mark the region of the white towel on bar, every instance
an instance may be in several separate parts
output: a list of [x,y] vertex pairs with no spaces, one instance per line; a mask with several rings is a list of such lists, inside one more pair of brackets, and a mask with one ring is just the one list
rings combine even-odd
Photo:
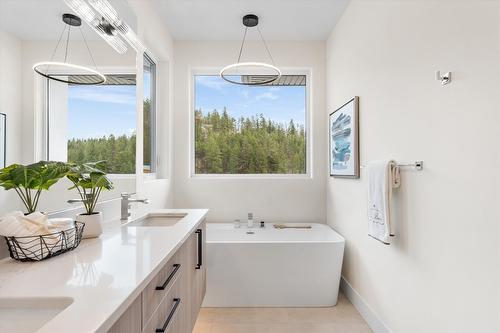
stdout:
[[394,160],[386,160],[382,161],[375,161],[368,163],[368,234],[374,238],[386,244],[390,244],[390,236],[394,236],[394,228],[391,221],[392,189],[400,187],[400,175],[399,168]]

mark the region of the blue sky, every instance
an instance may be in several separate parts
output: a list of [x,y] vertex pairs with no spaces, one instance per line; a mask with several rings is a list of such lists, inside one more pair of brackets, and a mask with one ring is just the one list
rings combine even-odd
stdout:
[[136,125],[136,85],[121,86],[115,85],[100,85],[96,86],[69,86],[68,111],[68,122],[69,138],[92,138],[106,136],[113,134],[116,136],[125,134],[128,135],[135,133]]
[[195,105],[196,109],[201,109],[204,114],[212,111],[216,108],[220,113],[225,106],[229,115],[235,118],[244,117],[250,117],[257,114],[263,114],[265,118],[269,118],[275,121],[288,124],[291,119],[300,124],[304,124],[305,120],[305,87],[286,87],[264,86],[245,86],[228,83],[218,76],[196,76],[195,83]]
[[[68,110],[68,127],[70,135],[69,138],[93,138],[105,136],[112,134],[116,136],[134,134],[136,127],[136,85],[97,85],[83,86],[73,85],[69,87]],[[151,74],[148,72],[144,72],[144,98],[150,98],[151,94]]]

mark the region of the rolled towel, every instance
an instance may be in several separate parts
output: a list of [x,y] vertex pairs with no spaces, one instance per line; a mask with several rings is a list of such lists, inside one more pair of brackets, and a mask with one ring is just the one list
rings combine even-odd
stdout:
[[52,219],[48,219],[47,226],[53,231],[51,232],[64,231],[73,228],[74,228],[75,225],[73,219],[69,218],[50,218]]
[[31,236],[33,235],[33,232],[28,229],[23,221],[24,214],[20,211],[14,211],[0,218],[0,235],[9,237],[12,236],[20,237]]
[[38,235],[42,235],[51,233],[51,232],[47,224],[48,217],[40,212],[35,212],[21,217],[21,221],[22,221],[27,229],[31,232],[33,236]]
[[[66,231],[74,228],[75,226],[74,220],[70,218],[53,218],[48,220],[48,226],[52,233],[57,232]],[[66,238],[67,246],[71,246],[73,245],[75,241],[75,237],[76,233],[69,231],[71,232],[66,233]]]

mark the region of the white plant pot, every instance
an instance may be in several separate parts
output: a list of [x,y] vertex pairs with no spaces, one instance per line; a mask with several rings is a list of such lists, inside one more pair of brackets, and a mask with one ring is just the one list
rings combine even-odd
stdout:
[[83,231],[83,238],[90,238],[99,237],[102,233],[102,223],[103,217],[102,212],[98,212],[90,215],[82,214],[78,214],[76,217],[76,221],[86,223]]

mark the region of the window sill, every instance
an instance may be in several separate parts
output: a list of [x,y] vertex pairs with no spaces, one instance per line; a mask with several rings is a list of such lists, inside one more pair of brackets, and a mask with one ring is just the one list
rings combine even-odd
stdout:
[[226,180],[247,180],[245,179],[254,180],[311,180],[313,179],[312,175],[308,174],[191,174],[190,177],[192,179],[204,179],[211,180],[209,179]]
[[136,178],[136,174],[107,174],[107,177],[112,180],[115,179],[115,180],[122,179],[134,179]]

